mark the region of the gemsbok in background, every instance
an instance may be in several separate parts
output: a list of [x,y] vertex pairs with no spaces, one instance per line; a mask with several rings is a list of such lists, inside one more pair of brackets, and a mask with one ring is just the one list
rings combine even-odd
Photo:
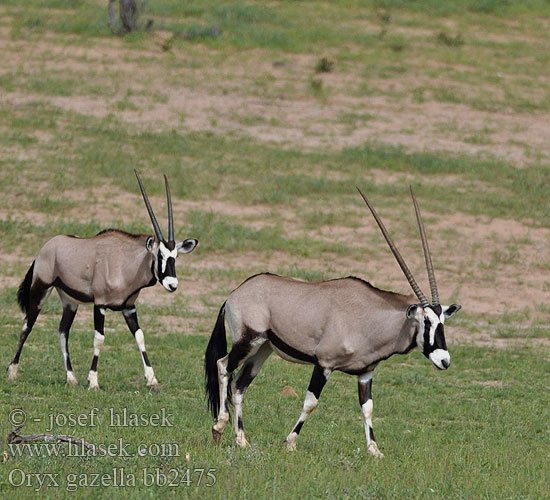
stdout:
[[[359,190],[415,294],[407,295],[378,289],[362,279],[352,277],[312,283],[266,273],[251,276],[231,293],[221,308],[205,354],[205,368],[206,390],[209,406],[216,421],[212,428],[214,442],[219,441],[229,419],[229,396],[234,406],[235,442],[242,447],[247,446],[242,419],[242,404],[244,393],[272,352],[289,361],[315,365],[301,414],[286,440],[287,450],[295,450],[298,436],[305,420],[317,405],[322,390],[331,372],[338,370],[358,377],[358,390],[369,452],[376,457],[382,457],[374,438],[372,423],[372,374],[379,362],[395,354],[406,354],[416,346],[438,369],[445,370],[451,365],[444,335],[444,322],[462,307],[456,303],[446,307],[440,304],[430,253],[419,208],[411,186],[411,191],[422,242],[432,296],[431,305],[423,294],[376,212],[364,194]],[[225,319],[231,332],[232,348],[227,355]],[[242,368],[233,379],[232,374],[242,362]]]
[[94,303],[94,323],[93,358],[88,377],[89,389],[99,390],[97,368],[100,350],[104,342],[104,322],[106,309],[121,311],[141,353],[147,387],[158,392],[158,383],[146,352],[143,333],[139,326],[135,304],[141,290],[160,282],[167,291],[174,292],[178,286],[175,269],[175,260],[178,254],[192,252],[198,242],[194,238],[175,243],[172,207],[168,181],[164,175],[168,210],[168,239],[164,238],[138,173],[134,171],[156,235],[132,234],[114,229],[107,229],[90,238],[62,235],[55,236],[44,245],[31,265],[18,291],[18,301],[25,317],[15,354],[8,368],[9,380],[16,380],[21,351],[43,305],[53,287],[57,290],[64,308],[58,331],[60,345],[65,365],[67,382],[73,386],[78,383],[73,371],[69,354],[69,332],[80,303]]

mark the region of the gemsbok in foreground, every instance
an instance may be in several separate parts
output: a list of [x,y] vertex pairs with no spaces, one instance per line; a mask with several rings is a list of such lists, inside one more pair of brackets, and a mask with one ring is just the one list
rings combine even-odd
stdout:
[[27,273],[18,290],[18,303],[26,315],[14,357],[8,368],[9,380],[16,380],[21,351],[43,305],[53,287],[57,290],[64,308],[58,332],[68,383],[74,386],[78,383],[72,369],[69,353],[69,332],[80,303],[94,303],[94,323],[93,358],[88,377],[89,389],[99,390],[97,368],[100,350],[104,342],[104,322],[106,309],[121,311],[140,351],[147,385],[152,391],[158,391],[158,383],[146,353],[143,331],[139,327],[135,304],[141,290],[160,282],[168,292],[176,291],[178,284],[175,269],[175,260],[178,254],[191,252],[198,243],[194,238],[175,243],[172,207],[168,181],[164,176],[168,210],[168,240],[163,236],[138,173],[134,171],[156,236],[128,233],[114,229],[107,229],[90,238],[62,235],[55,236],[42,247]]
[[[338,370],[358,377],[359,401],[363,417],[368,451],[376,457],[383,457],[375,442],[372,424],[373,402],[371,393],[373,372],[379,362],[395,354],[406,354],[416,346],[438,369],[445,370],[451,365],[444,335],[444,322],[462,307],[457,304],[446,306],[440,305],[434,272],[420,212],[411,186],[411,191],[422,242],[432,295],[432,305],[423,294],[376,212],[364,194],[359,191],[375,219],[417,298],[379,289],[360,279],[353,277],[310,283],[266,273],[250,277],[231,293],[221,308],[205,354],[205,374],[208,403],[216,421],[212,428],[214,442],[219,441],[229,419],[229,396],[233,403],[236,444],[242,447],[247,446],[242,419],[242,404],[244,393],[272,351],[288,361],[313,364],[314,368],[301,414],[286,440],[287,449],[293,452],[303,423],[315,407],[331,372]],[[228,355],[225,327],[226,319],[231,333],[232,347]],[[242,362],[242,368],[233,379],[232,374]]]

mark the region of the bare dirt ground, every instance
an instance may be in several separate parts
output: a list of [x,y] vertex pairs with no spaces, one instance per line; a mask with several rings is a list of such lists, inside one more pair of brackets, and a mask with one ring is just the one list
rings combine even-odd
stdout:
[[[445,151],[498,157],[519,165],[532,163],[533,159],[550,158],[550,113],[493,112],[476,110],[463,104],[442,103],[430,99],[417,103],[409,96],[397,99],[387,96],[354,96],[348,90],[360,83],[352,68],[318,77],[330,91],[325,99],[314,98],[307,90],[316,58],[302,55],[289,55],[282,64],[260,51],[249,54],[242,64],[235,55],[210,67],[197,67],[203,47],[187,54],[182,51],[138,50],[126,47],[120,40],[90,40],[88,45],[61,43],[47,33],[33,43],[10,39],[7,29],[1,28],[0,40],[5,56],[0,76],[15,72],[23,75],[47,73],[51,77],[83,81],[103,90],[94,94],[77,86],[69,97],[15,89],[0,94],[1,103],[16,107],[29,102],[41,102],[85,115],[104,117],[114,112],[122,119],[143,128],[186,132],[210,130],[218,134],[238,134],[295,148],[324,148],[339,149],[372,141],[402,146],[408,151]],[[437,222],[429,224],[429,232],[451,228],[457,233],[451,240],[432,238],[431,245],[443,298],[459,300],[470,314],[505,314],[514,303],[514,310],[531,309],[531,318],[537,318],[536,304],[550,303],[547,269],[539,267],[542,261],[549,261],[550,230],[525,226],[515,221],[457,214],[442,221],[437,214],[424,214]],[[327,271],[332,276],[359,275],[378,285],[409,293],[402,274],[381,240],[375,251],[377,255],[386,252],[386,258],[378,258],[376,267],[354,259],[328,255],[322,263],[280,253],[221,255],[215,261],[193,256],[185,262],[199,269],[229,266],[243,269],[243,280],[250,268],[273,271],[299,263],[300,267]],[[115,210],[123,222],[143,206],[140,197],[111,188],[91,191],[92,202],[84,215],[78,206],[67,211],[75,219],[109,219]],[[283,229],[289,237],[295,232],[317,238],[355,242],[378,231],[371,223],[355,228],[322,227],[309,231],[297,227],[294,215],[281,213]],[[189,209],[198,208],[238,218],[259,217],[270,210],[217,201],[207,202],[175,201],[175,215],[182,220]],[[424,283],[424,266],[416,236],[398,242],[416,275]],[[189,298],[189,308],[198,314],[206,310],[201,298],[212,286],[206,278],[196,278],[183,294]],[[505,345],[514,340],[492,338],[490,326],[486,333],[472,335],[466,327],[451,328],[450,339]],[[415,88],[428,82],[407,74],[383,81],[392,89]],[[164,291],[157,287],[144,291],[142,299],[153,304],[165,301]],[[167,316],[160,320],[170,328],[189,330],[190,322],[182,318]],[[473,144],[464,137],[488,132],[491,139]],[[23,261],[14,254],[1,253],[0,265]],[[16,286],[18,278],[2,277],[0,286]],[[45,214],[28,212],[24,216],[44,223]],[[81,195],[67,189],[66,198],[79,200]],[[21,150],[22,159],[34,153],[32,147]],[[18,216],[2,207],[0,217]],[[365,213],[358,206],[356,219],[365,221]],[[90,312],[78,315],[90,323]],[[457,284],[458,274],[468,278]],[[273,77],[278,83],[263,85]],[[351,123],[341,117],[352,114]],[[162,198],[152,200],[161,206]],[[117,106],[122,101],[132,106]]]
[[[448,151],[454,154],[476,154],[501,158],[516,164],[528,164],[538,159],[550,158],[550,113],[523,113],[508,111],[484,111],[459,103],[437,102],[427,93],[424,102],[414,102],[411,90],[437,84],[454,89],[462,87],[455,82],[433,81],[428,77],[411,72],[367,83],[374,88],[382,88],[399,95],[354,95],[363,81],[359,69],[354,66],[321,75],[312,73],[317,58],[306,55],[287,55],[283,63],[274,56],[260,50],[248,51],[244,59],[238,54],[223,59],[212,57],[217,63],[207,67],[198,66],[197,60],[209,50],[195,47],[188,54],[177,48],[170,51],[129,49],[119,40],[90,40],[89,45],[60,43],[47,33],[34,43],[10,39],[6,29],[1,29],[0,36],[8,62],[0,69],[0,75],[16,72],[24,75],[46,73],[52,77],[80,80],[103,90],[96,94],[77,89],[69,96],[51,96],[14,89],[0,98],[16,106],[26,102],[44,102],[65,109],[102,118],[116,111],[118,117],[142,127],[162,129],[171,128],[183,133],[208,130],[218,133],[236,133],[289,147],[314,149],[319,147],[337,149],[364,144],[369,141],[403,147],[407,151]],[[311,94],[308,87],[313,76],[326,90],[326,97],[320,99]],[[472,91],[464,85],[464,92]]]

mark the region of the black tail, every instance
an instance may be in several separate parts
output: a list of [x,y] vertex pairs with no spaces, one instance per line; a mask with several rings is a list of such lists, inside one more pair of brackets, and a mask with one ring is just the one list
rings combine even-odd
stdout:
[[26,314],[29,308],[30,302],[30,293],[32,281],[35,262],[33,261],[31,265],[19,287],[17,294],[17,299],[22,312]]
[[208,402],[208,406],[212,413],[215,419],[217,419],[220,407],[219,382],[217,361],[227,355],[227,345],[225,325],[224,321],[225,311],[225,301],[219,312],[216,323],[214,328],[206,350],[204,362],[205,376],[205,389]]

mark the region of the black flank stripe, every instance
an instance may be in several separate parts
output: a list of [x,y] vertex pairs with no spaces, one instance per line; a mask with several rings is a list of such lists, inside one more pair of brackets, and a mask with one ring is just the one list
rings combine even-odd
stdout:
[[74,299],[80,302],[93,302],[93,296],[88,295],[77,290],[71,288],[66,285],[57,277],[56,280],[51,284],[54,286],[61,289],[61,290]]
[[278,349],[290,357],[299,360],[310,363],[315,364],[316,358],[300,351],[291,346],[286,343],[275,334],[272,330],[268,330],[267,335],[270,342]]

